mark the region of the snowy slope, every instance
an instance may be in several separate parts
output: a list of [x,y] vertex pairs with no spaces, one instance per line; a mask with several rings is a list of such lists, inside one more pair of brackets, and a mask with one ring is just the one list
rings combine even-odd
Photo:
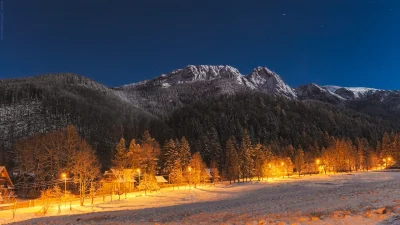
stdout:
[[358,99],[366,97],[378,91],[381,91],[378,89],[362,87],[343,87],[331,85],[326,85],[328,86],[323,86],[321,87],[327,90],[340,96],[345,99]]
[[292,99],[296,99],[297,97],[293,89],[286,84],[280,77],[280,76],[265,67],[258,67],[253,70],[254,71],[245,77],[256,87],[262,92],[270,94],[275,94],[284,96]]
[[312,83],[312,84],[303,85],[295,89],[297,95],[300,100],[304,100],[309,99],[317,100],[325,102],[334,103],[338,103],[343,100],[345,100],[345,99],[331,91],[323,88],[320,86],[316,84]]
[[210,81],[216,79],[229,79],[236,80],[239,84],[243,84],[242,76],[238,70],[230,66],[224,66],[220,65],[216,66],[208,65],[189,65],[184,68],[175,70],[167,74],[163,74],[153,79],[133,84],[124,85],[122,88],[126,88],[144,85],[161,86],[168,87],[172,85],[180,84],[185,83],[190,83],[198,81]]

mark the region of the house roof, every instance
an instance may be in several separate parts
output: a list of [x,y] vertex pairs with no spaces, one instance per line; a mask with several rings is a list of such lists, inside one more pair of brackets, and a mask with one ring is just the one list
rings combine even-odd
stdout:
[[0,166],[0,178],[2,178],[6,180],[7,184],[7,185],[12,187],[14,186],[11,180],[5,167],[6,166]]
[[103,176],[111,178],[119,182],[136,182],[135,179],[135,177],[136,171],[132,169],[126,169],[120,170],[116,169],[112,169],[105,172]]
[[155,176],[156,178],[157,183],[168,183],[168,181],[162,176]]

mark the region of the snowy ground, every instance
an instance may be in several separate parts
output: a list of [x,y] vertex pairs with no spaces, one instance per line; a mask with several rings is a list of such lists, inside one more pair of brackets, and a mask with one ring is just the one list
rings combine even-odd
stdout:
[[[0,211],[0,223],[33,224],[162,224],[284,224],[400,224],[400,220],[395,213],[400,213],[400,172],[366,172],[363,173],[309,176],[265,182],[257,182],[242,184],[198,187],[197,189],[166,190],[147,196],[134,197],[130,196],[125,200],[102,203],[102,198],[97,199],[94,207],[89,206],[81,207],[74,204],[72,212],[67,205],[59,215],[54,207],[46,218],[34,215],[40,208],[18,209],[16,220],[11,220],[12,213],[8,211]],[[388,212],[376,212],[380,207],[386,207]]]

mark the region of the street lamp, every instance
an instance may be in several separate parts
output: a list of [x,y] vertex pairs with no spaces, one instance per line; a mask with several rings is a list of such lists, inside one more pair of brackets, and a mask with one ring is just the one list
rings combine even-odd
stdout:
[[138,169],[137,170],[139,176],[139,180],[138,182],[139,192],[140,190],[140,181],[141,171],[142,170]]
[[64,194],[66,194],[66,182],[67,178],[66,173],[63,173],[62,176],[64,179]]
[[192,169],[190,165],[188,168],[189,174],[189,188],[190,190],[191,177],[191,173]]
[[[284,162],[281,162],[281,163],[282,168],[285,164]],[[286,174],[287,172],[286,167],[284,170]],[[283,177],[284,179],[284,175],[283,173]]]

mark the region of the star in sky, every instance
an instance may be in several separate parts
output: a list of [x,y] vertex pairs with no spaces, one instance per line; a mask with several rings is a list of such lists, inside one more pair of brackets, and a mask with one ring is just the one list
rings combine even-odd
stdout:
[[281,14],[284,16],[286,16],[286,13]]

